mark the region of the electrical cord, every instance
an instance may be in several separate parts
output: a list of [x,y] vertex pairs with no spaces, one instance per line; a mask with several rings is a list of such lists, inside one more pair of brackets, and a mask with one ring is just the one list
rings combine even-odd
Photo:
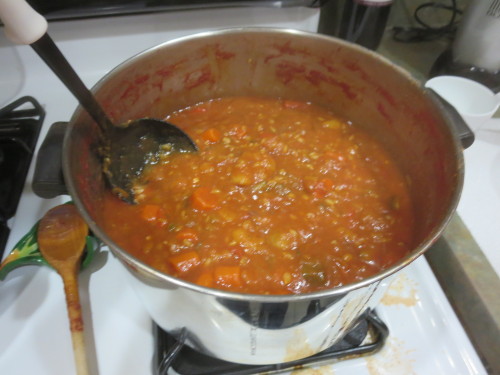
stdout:
[[[415,10],[413,15],[415,20],[421,27],[403,27],[397,26],[393,27],[393,39],[399,42],[410,43],[429,41],[434,40],[449,35],[454,35],[458,22],[457,17],[463,14],[462,10],[458,9],[457,2],[456,0],[450,0],[451,5],[447,5],[436,2],[429,2],[419,5]],[[430,26],[424,19],[422,15],[422,11],[428,8],[441,9],[452,12],[449,21],[444,26],[436,27]]]

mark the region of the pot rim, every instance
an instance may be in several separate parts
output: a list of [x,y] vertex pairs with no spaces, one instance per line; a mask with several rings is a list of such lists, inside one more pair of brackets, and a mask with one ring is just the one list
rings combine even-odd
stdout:
[[[154,269],[131,255],[115,243],[97,224],[90,216],[76,192],[75,183],[67,177],[66,182],[68,191],[78,209],[94,234],[104,242],[112,253],[123,263],[127,263],[137,270],[179,287],[186,288],[193,291],[217,297],[235,300],[256,301],[267,303],[289,302],[291,299],[299,301],[344,295],[353,290],[360,289],[381,281],[406,267],[425,252],[440,236],[448,224],[456,210],[462,192],[464,177],[464,169],[463,150],[457,134],[452,129],[451,119],[446,115],[441,106],[432,99],[422,83],[416,80],[409,72],[393,63],[382,55],[358,45],[333,37],[294,29],[261,27],[238,27],[236,28],[227,28],[197,33],[173,39],[147,49],[131,57],[115,67],[99,80],[92,88],[91,92],[97,92],[107,79],[116,72],[134,63],[137,58],[168,46],[179,44],[192,40],[227,34],[269,33],[288,34],[308,38],[314,38],[326,40],[334,40],[339,44],[363,54],[371,56],[388,65],[417,86],[425,96],[439,108],[454,144],[453,148],[458,167],[456,173],[457,186],[453,193],[450,204],[442,221],[416,248],[394,265],[374,275],[357,282],[309,293],[297,294],[269,295],[240,293],[205,287],[183,280]],[[71,175],[68,155],[69,151],[69,141],[75,120],[83,110],[82,106],[78,106],[71,119],[64,137],[63,146],[63,173],[65,177]],[[125,268],[129,271],[127,264]]]

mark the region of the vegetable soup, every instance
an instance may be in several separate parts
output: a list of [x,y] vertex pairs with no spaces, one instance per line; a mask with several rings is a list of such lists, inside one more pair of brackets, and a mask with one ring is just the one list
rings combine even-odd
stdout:
[[305,102],[253,97],[232,97],[207,101],[171,114],[167,119],[188,133],[200,148],[197,153],[171,154],[154,165],[149,165],[135,186],[137,205],[130,205],[109,194],[105,201],[105,230],[116,243],[143,262],[165,273],[203,286],[244,293],[261,294],[281,294],[304,293],[330,288],[361,280],[389,267],[409,253],[411,246],[413,219],[408,187],[404,177],[383,147],[353,124],[336,116],[324,108]]

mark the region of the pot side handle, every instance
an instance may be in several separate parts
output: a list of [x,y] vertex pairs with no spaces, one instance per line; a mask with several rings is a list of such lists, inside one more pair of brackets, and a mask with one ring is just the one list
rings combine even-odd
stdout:
[[52,124],[38,152],[32,185],[32,189],[37,196],[47,199],[54,198],[60,195],[64,195],[68,194],[64,179],[62,168],[62,148],[64,136],[67,126],[67,122],[57,122]]
[[441,109],[444,114],[450,121],[454,128],[457,135],[461,142],[463,148],[465,149],[471,146],[475,140],[475,136],[473,132],[469,127],[457,110],[446,100],[431,88],[425,88],[425,90],[434,102],[436,102]]

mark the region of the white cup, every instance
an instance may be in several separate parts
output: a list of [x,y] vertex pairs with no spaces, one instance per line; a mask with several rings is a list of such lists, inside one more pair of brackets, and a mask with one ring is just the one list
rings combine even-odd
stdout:
[[425,86],[433,90],[455,107],[468,125],[473,131],[477,131],[485,122],[491,119],[500,106],[500,93],[496,94],[485,86],[475,81],[466,78],[455,76],[439,76],[426,81]]

